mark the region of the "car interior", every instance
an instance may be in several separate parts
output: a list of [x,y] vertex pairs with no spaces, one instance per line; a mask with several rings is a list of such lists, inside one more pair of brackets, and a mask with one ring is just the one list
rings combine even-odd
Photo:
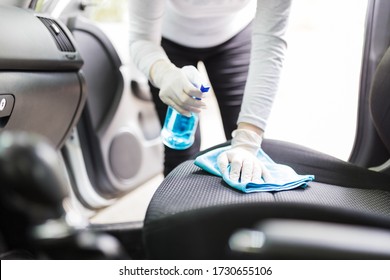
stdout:
[[[345,161],[299,144],[279,140],[265,139],[262,148],[276,162],[291,166],[298,174],[314,174],[316,179],[306,187],[287,191],[244,194],[228,187],[225,182],[194,165],[194,159],[181,163],[160,184],[150,201],[143,221],[97,224],[88,221],[91,214],[115,204],[117,199],[133,191],[141,184],[162,172],[163,148],[160,138],[160,127],[146,80],[132,71],[119,55],[110,38],[98,26],[83,15],[88,12],[89,2],[76,0],[30,1],[19,0],[0,3],[0,259],[280,259],[390,259],[390,82],[390,28],[390,2],[386,0],[368,0],[365,23],[364,45],[362,57],[355,140],[349,159]],[[199,153],[230,144],[225,142]]]

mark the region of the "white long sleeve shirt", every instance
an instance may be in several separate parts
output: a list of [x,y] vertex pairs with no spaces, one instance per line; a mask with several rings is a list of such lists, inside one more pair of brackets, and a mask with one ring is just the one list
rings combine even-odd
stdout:
[[244,122],[250,123],[264,130],[270,113],[273,101],[277,91],[286,45],[284,38],[287,26],[287,22],[292,0],[143,0],[130,0],[130,54],[138,68],[149,77],[150,68],[159,59],[168,59],[160,44],[162,36],[174,42],[188,47],[201,48],[216,46],[230,39],[243,29],[253,20],[252,46],[250,66],[240,114],[237,123]]

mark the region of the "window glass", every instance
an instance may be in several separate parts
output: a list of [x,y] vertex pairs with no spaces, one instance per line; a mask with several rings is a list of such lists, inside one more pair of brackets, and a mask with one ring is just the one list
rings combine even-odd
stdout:
[[128,11],[128,0],[92,0],[93,6],[89,8],[90,12],[89,17],[93,20],[100,22],[121,22],[123,23],[127,21]]
[[293,2],[287,37],[288,43],[288,49],[279,91],[272,112],[267,130],[266,137],[294,142],[332,155],[342,159],[347,160],[353,145],[355,135],[360,72],[367,0],[327,0],[298,0]]
[[[270,118],[266,133],[267,138],[283,140],[300,144],[342,159],[347,160],[353,145],[355,135],[360,72],[367,0],[297,0],[293,1],[287,36],[288,48],[279,89]],[[96,21],[112,40],[124,62],[129,63],[127,38],[128,6],[132,2],[127,0],[93,0],[94,6],[87,9],[88,15],[92,20]],[[217,107],[211,91],[208,100],[208,111],[201,114],[202,148],[206,148],[219,143],[225,140]],[[138,72],[132,68],[133,74]]]

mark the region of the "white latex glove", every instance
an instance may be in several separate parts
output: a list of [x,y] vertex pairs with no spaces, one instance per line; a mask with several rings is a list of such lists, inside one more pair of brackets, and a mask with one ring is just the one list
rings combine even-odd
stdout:
[[200,86],[206,84],[204,79],[199,71],[193,66],[185,66],[182,68],[178,68],[168,61],[161,60],[155,63],[152,68],[150,76],[153,84],[160,89],[159,96],[164,103],[172,107],[180,113],[189,117],[191,112],[200,113],[201,109],[205,109],[206,105],[201,99],[205,97],[204,93],[199,90]]
[[256,156],[261,144],[263,138],[253,131],[246,129],[238,129],[233,132],[233,137],[230,149],[220,154],[217,159],[217,163],[220,170],[224,175],[230,162],[230,171],[229,176],[232,181],[240,181],[244,183],[252,182],[256,183],[260,183],[262,178],[266,183],[271,177],[270,173]]

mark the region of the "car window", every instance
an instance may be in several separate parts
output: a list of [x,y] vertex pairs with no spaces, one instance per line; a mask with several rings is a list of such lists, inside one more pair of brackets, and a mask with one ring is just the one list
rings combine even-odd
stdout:
[[279,92],[276,99],[267,130],[267,137],[294,142],[326,153],[342,159],[347,160],[353,145],[355,135],[357,107],[365,18],[367,0],[346,0],[342,1],[334,0],[325,1],[319,0],[301,0],[293,2],[287,38],[288,42],[288,49]]
[[[346,0],[342,1],[334,0],[325,1],[319,0],[299,0],[293,2],[287,37],[288,47],[285,63],[279,89],[270,118],[266,133],[267,138],[278,139],[297,143],[334,156],[347,161],[353,145],[355,135],[357,106],[365,20],[367,0]],[[128,5],[132,3],[125,0],[94,0],[95,6],[88,9],[90,18],[98,23],[112,40],[123,60],[129,62],[126,32],[128,17]],[[202,140],[202,148],[206,148],[224,141],[219,114],[212,93],[210,93],[208,112],[202,113],[201,118],[208,120],[201,122],[201,129],[206,131]],[[138,74],[137,70],[133,68],[133,72]]]

